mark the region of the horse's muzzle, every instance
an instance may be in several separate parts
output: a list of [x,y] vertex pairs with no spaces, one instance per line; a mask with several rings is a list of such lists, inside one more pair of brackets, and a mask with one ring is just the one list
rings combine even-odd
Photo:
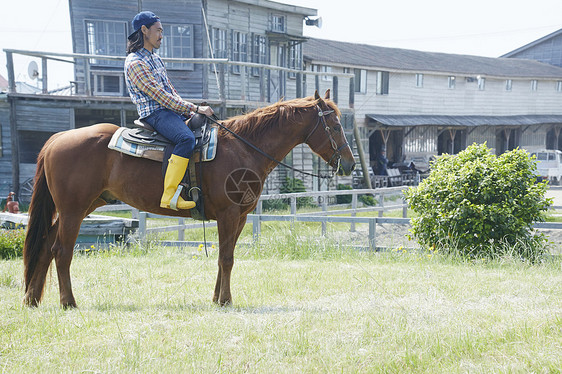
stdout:
[[355,168],[356,164],[354,160],[347,160],[343,159],[339,161],[341,162],[340,163],[337,174],[341,176],[345,176],[350,175]]

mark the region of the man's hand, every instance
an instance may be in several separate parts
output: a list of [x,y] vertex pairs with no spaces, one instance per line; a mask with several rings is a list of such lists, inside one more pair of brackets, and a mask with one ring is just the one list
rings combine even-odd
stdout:
[[207,116],[211,116],[215,113],[214,112],[210,106],[198,106],[196,112],[197,113],[203,114]]

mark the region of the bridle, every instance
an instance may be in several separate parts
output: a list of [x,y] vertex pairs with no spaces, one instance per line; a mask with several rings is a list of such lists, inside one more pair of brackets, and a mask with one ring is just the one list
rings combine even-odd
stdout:
[[331,110],[322,111],[320,107],[316,105],[318,112],[318,117],[316,125],[313,129],[307,136],[304,141],[305,144],[311,136],[316,130],[322,121],[323,125],[331,145],[333,151],[334,151],[330,159],[327,163],[331,166],[334,159],[336,159],[336,167],[332,166],[332,171],[330,175],[325,175],[310,173],[296,168],[276,159],[256,146],[221,123],[215,115],[212,117],[207,117],[210,121],[214,123],[231,134],[236,138],[267,158],[277,163],[278,164],[302,174],[325,179],[332,178],[336,174],[340,167],[341,153],[342,149],[349,145],[347,139],[339,148],[336,141],[332,135],[332,131],[324,118],[335,111]]
[[317,122],[315,126],[312,131],[308,134],[303,143],[307,143],[308,140],[317,129],[321,122],[327,135],[331,145],[333,153],[330,159],[327,163],[332,166],[332,161],[336,158],[336,166],[338,167],[333,167],[334,173],[338,171],[340,167],[341,155],[341,150],[350,145],[349,144],[346,137],[344,143],[338,147],[337,143],[332,134],[332,130],[327,124],[325,117],[336,111],[331,109],[323,111],[317,104],[318,116]]

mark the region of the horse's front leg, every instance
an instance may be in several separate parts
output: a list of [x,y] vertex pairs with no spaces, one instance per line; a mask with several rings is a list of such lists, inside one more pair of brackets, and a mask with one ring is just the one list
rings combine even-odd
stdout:
[[246,222],[246,215],[241,217],[236,209],[231,209],[223,215],[220,215],[217,219],[219,243],[218,274],[213,299],[214,302],[224,306],[232,303],[232,298],[230,290],[230,282],[231,272],[234,261],[234,249],[239,236]]

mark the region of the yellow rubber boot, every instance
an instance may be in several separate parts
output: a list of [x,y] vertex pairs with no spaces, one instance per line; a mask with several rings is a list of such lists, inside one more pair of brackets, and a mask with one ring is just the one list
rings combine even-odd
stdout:
[[195,207],[196,203],[192,201],[187,201],[180,197],[180,194],[183,187],[179,185],[185,174],[190,159],[172,154],[170,158],[164,180],[164,190],[160,205],[163,208],[167,208],[175,210],[180,210],[191,209]]

